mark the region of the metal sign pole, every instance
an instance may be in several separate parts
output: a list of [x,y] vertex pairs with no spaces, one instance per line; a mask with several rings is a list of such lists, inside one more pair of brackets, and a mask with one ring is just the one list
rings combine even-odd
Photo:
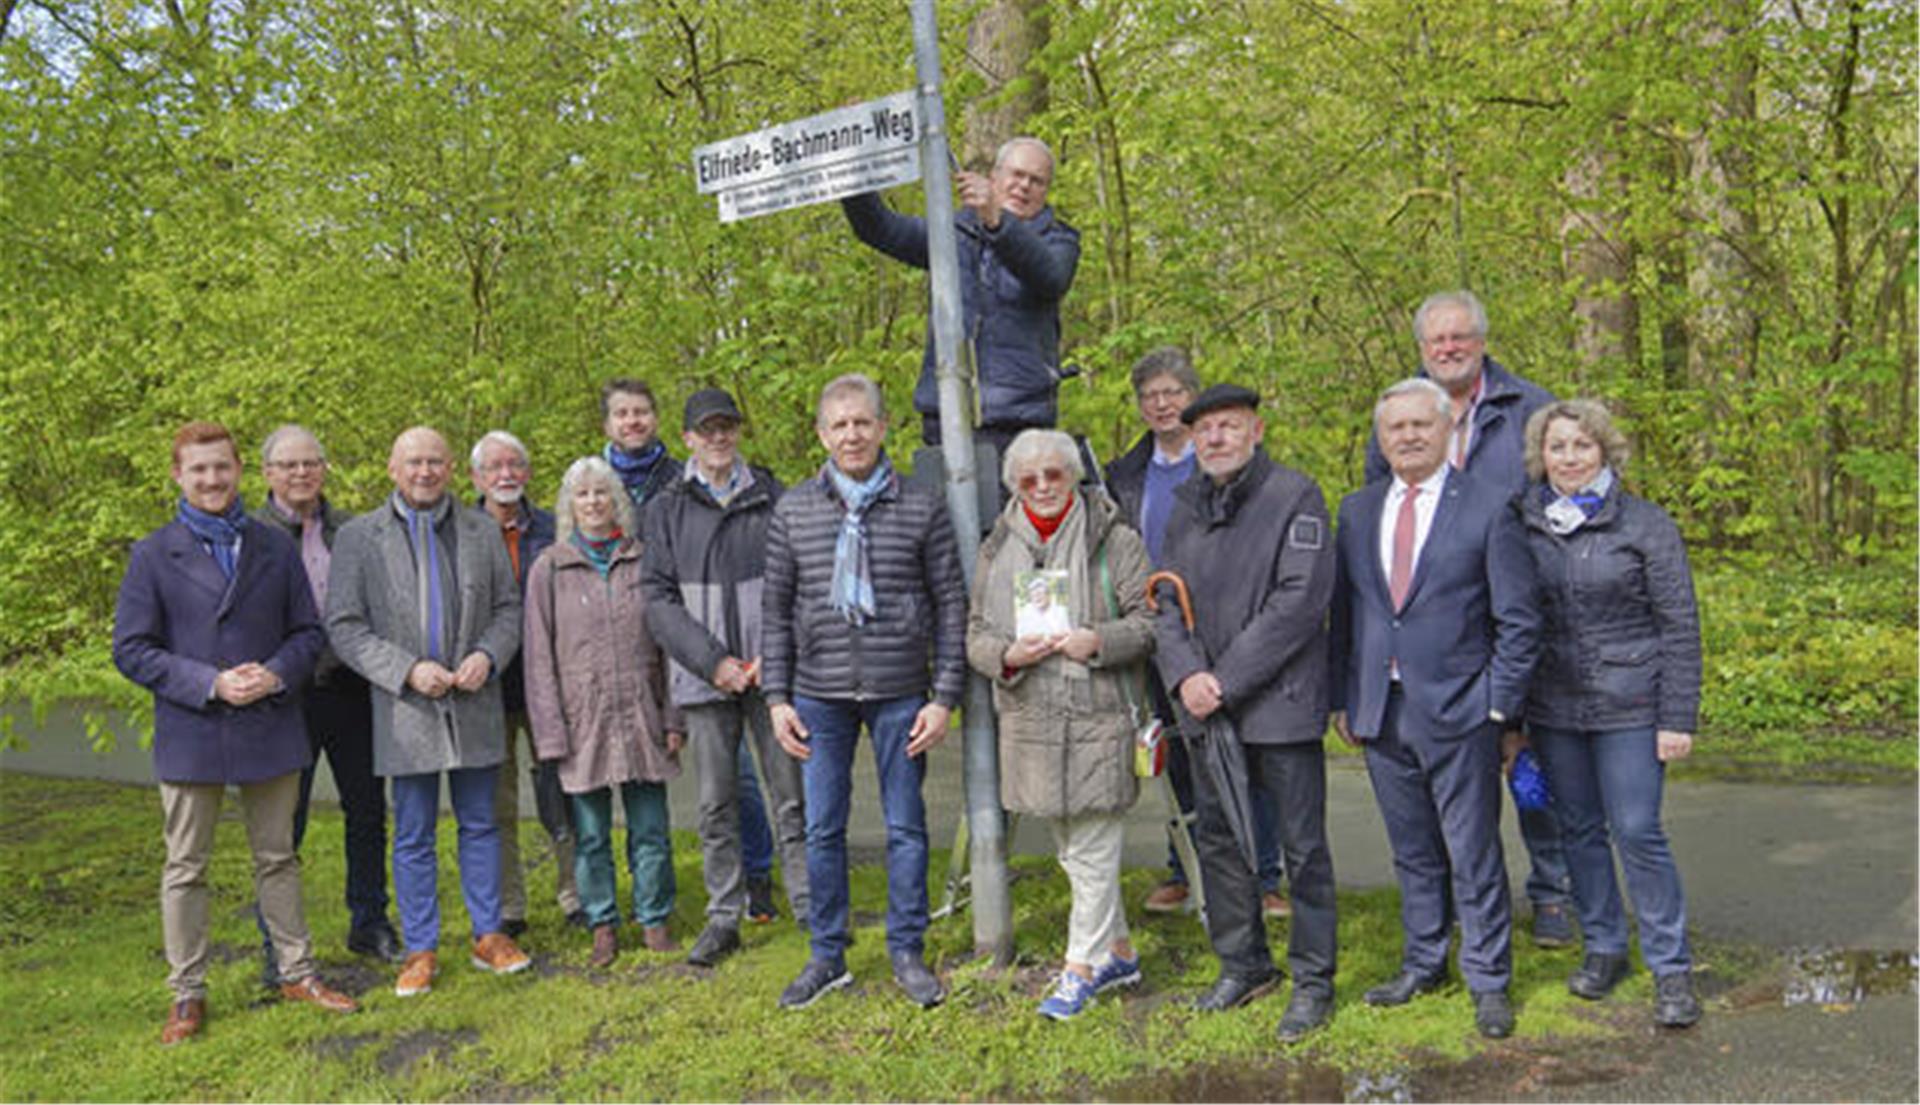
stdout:
[[[964,567],[971,580],[981,532],[969,389],[961,356],[963,323],[953,206],[953,187],[941,87],[938,34],[934,0],[910,0],[922,125],[921,156],[925,192],[935,359],[948,501]],[[997,743],[989,689],[983,678],[970,673],[963,715],[964,766],[975,947],[1001,965],[1011,961],[1013,948],[1004,823],[999,797]]]

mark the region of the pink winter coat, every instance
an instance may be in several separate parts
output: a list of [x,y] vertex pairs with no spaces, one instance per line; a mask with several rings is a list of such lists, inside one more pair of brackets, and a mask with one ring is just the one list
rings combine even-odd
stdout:
[[679,758],[667,751],[667,732],[685,733],[681,714],[668,699],[666,661],[645,627],[639,544],[629,538],[616,549],[608,576],[604,580],[573,542],[562,539],[540,554],[527,578],[523,652],[528,715],[539,760],[560,760],[559,777],[564,792],[587,793],[628,781],[663,782],[680,774]]

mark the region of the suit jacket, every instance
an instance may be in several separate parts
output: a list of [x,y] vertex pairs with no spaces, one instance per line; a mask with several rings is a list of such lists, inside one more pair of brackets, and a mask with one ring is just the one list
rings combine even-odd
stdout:
[[[1482,357],[1482,393],[1473,415],[1474,423],[1468,446],[1466,471],[1481,482],[1495,484],[1508,496],[1517,495],[1527,484],[1524,456],[1524,426],[1532,414],[1555,398],[1547,390],[1511,372],[1489,356]],[[1379,446],[1377,430],[1370,434],[1366,452],[1364,478],[1368,482],[1391,478],[1391,469]],[[1417,374],[1424,378],[1430,377],[1423,366]]]
[[1368,739],[1381,733],[1393,662],[1398,662],[1404,696],[1402,718],[1409,729],[1437,739],[1458,738],[1480,730],[1497,710],[1510,726],[1518,724],[1538,650],[1541,628],[1533,562],[1508,488],[1481,482],[1459,471],[1449,471],[1417,562],[1404,609],[1394,612],[1379,550],[1381,515],[1392,478],[1372,483],[1342,500],[1336,546],[1338,575],[1332,607],[1331,683],[1334,706],[1347,712],[1352,733]]
[[[253,783],[303,769],[312,762],[298,694],[326,643],[297,548],[280,530],[250,522],[245,529],[232,585],[192,533],[176,520],[134,545],[115,609],[113,660],[123,675],[154,693],[153,751],[155,778],[168,783]],[[218,672],[244,662],[259,662],[279,676],[286,690],[243,707],[234,707],[209,695]]]
[[435,701],[407,686],[408,671],[428,653],[419,622],[415,569],[407,529],[389,501],[341,526],[333,551],[326,618],[328,635],[339,658],[373,685],[374,773],[383,777],[492,766],[505,758],[505,726],[500,679],[518,651],[522,632],[520,592],[497,524],[488,515],[454,505],[437,529],[442,548],[453,554],[457,615],[446,653],[450,670],[476,649],[491,656],[492,672],[478,692],[453,691]]

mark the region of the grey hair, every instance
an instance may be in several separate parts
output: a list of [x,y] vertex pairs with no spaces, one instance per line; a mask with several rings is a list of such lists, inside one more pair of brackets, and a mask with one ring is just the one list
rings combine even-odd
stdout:
[[870,409],[878,421],[885,423],[888,418],[883,394],[877,383],[863,373],[848,373],[835,378],[826,384],[821,391],[816,410],[816,427],[823,426],[825,409],[829,402],[857,393],[867,400]]
[[261,447],[262,466],[271,464],[274,452],[280,444],[291,439],[304,438],[313,442],[320,455],[320,459],[324,462],[326,458],[324,447],[314,433],[305,427],[298,424],[288,423],[277,427],[266,436]]
[[1073,482],[1079,483],[1085,474],[1077,444],[1071,436],[1060,430],[1034,428],[1021,431],[1011,442],[1003,458],[1001,478],[1004,485],[1010,490],[1015,490],[1018,472],[1046,457],[1058,456],[1069,471]]
[[1572,421],[1601,447],[1602,463],[1618,472],[1622,471],[1631,451],[1625,435],[1616,426],[1610,412],[1600,401],[1586,397],[1552,402],[1538,409],[1527,421],[1524,432],[1524,454],[1526,470],[1530,479],[1538,481],[1545,476],[1544,437],[1550,422],[1562,419]]
[[1376,402],[1373,412],[1374,421],[1377,426],[1381,412],[1390,400],[1406,395],[1424,396],[1430,399],[1443,421],[1451,422],[1453,416],[1451,400],[1446,391],[1440,385],[1425,377],[1412,377],[1399,381],[1385,390]]
[[1483,303],[1470,291],[1463,289],[1436,293],[1424,299],[1415,312],[1413,322],[1413,334],[1417,344],[1424,342],[1426,321],[1433,310],[1443,307],[1464,308],[1469,312],[1476,337],[1484,339],[1488,336],[1488,318]]
[[516,436],[507,430],[490,430],[475,442],[470,453],[470,468],[477,473],[482,469],[484,452],[489,444],[505,445],[515,450],[524,462],[531,463],[530,453],[525,444]]
[[1197,373],[1186,350],[1178,345],[1165,345],[1152,350],[1140,357],[1133,365],[1130,376],[1131,385],[1137,396],[1152,379],[1162,376],[1170,376],[1192,394],[1201,390]]
[[574,461],[563,475],[555,506],[556,541],[563,542],[569,539],[576,530],[573,508],[573,497],[582,485],[590,480],[598,479],[606,483],[614,506],[614,522],[623,534],[637,538],[631,497],[609,464],[599,455],[587,455]]
[[1056,165],[1054,155],[1047,143],[1037,137],[1029,136],[1016,136],[1005,141],[997,150],[993,167],[996,171],[1002,167],[1013,151],[1021,146],[1029,146],[1037,149],[1046,157],[1050,181]]

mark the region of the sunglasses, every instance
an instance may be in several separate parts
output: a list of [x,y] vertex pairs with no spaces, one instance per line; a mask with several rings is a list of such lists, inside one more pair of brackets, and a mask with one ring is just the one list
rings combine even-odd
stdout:
[[1048,484],[1061,484],[1067,482],[1067,472],[1061,467],[1047,467],[1039,470],[1026,472],[1019,476],[1016,482],[1019,489],[1024,492],[1033,490],[1044,482]]

